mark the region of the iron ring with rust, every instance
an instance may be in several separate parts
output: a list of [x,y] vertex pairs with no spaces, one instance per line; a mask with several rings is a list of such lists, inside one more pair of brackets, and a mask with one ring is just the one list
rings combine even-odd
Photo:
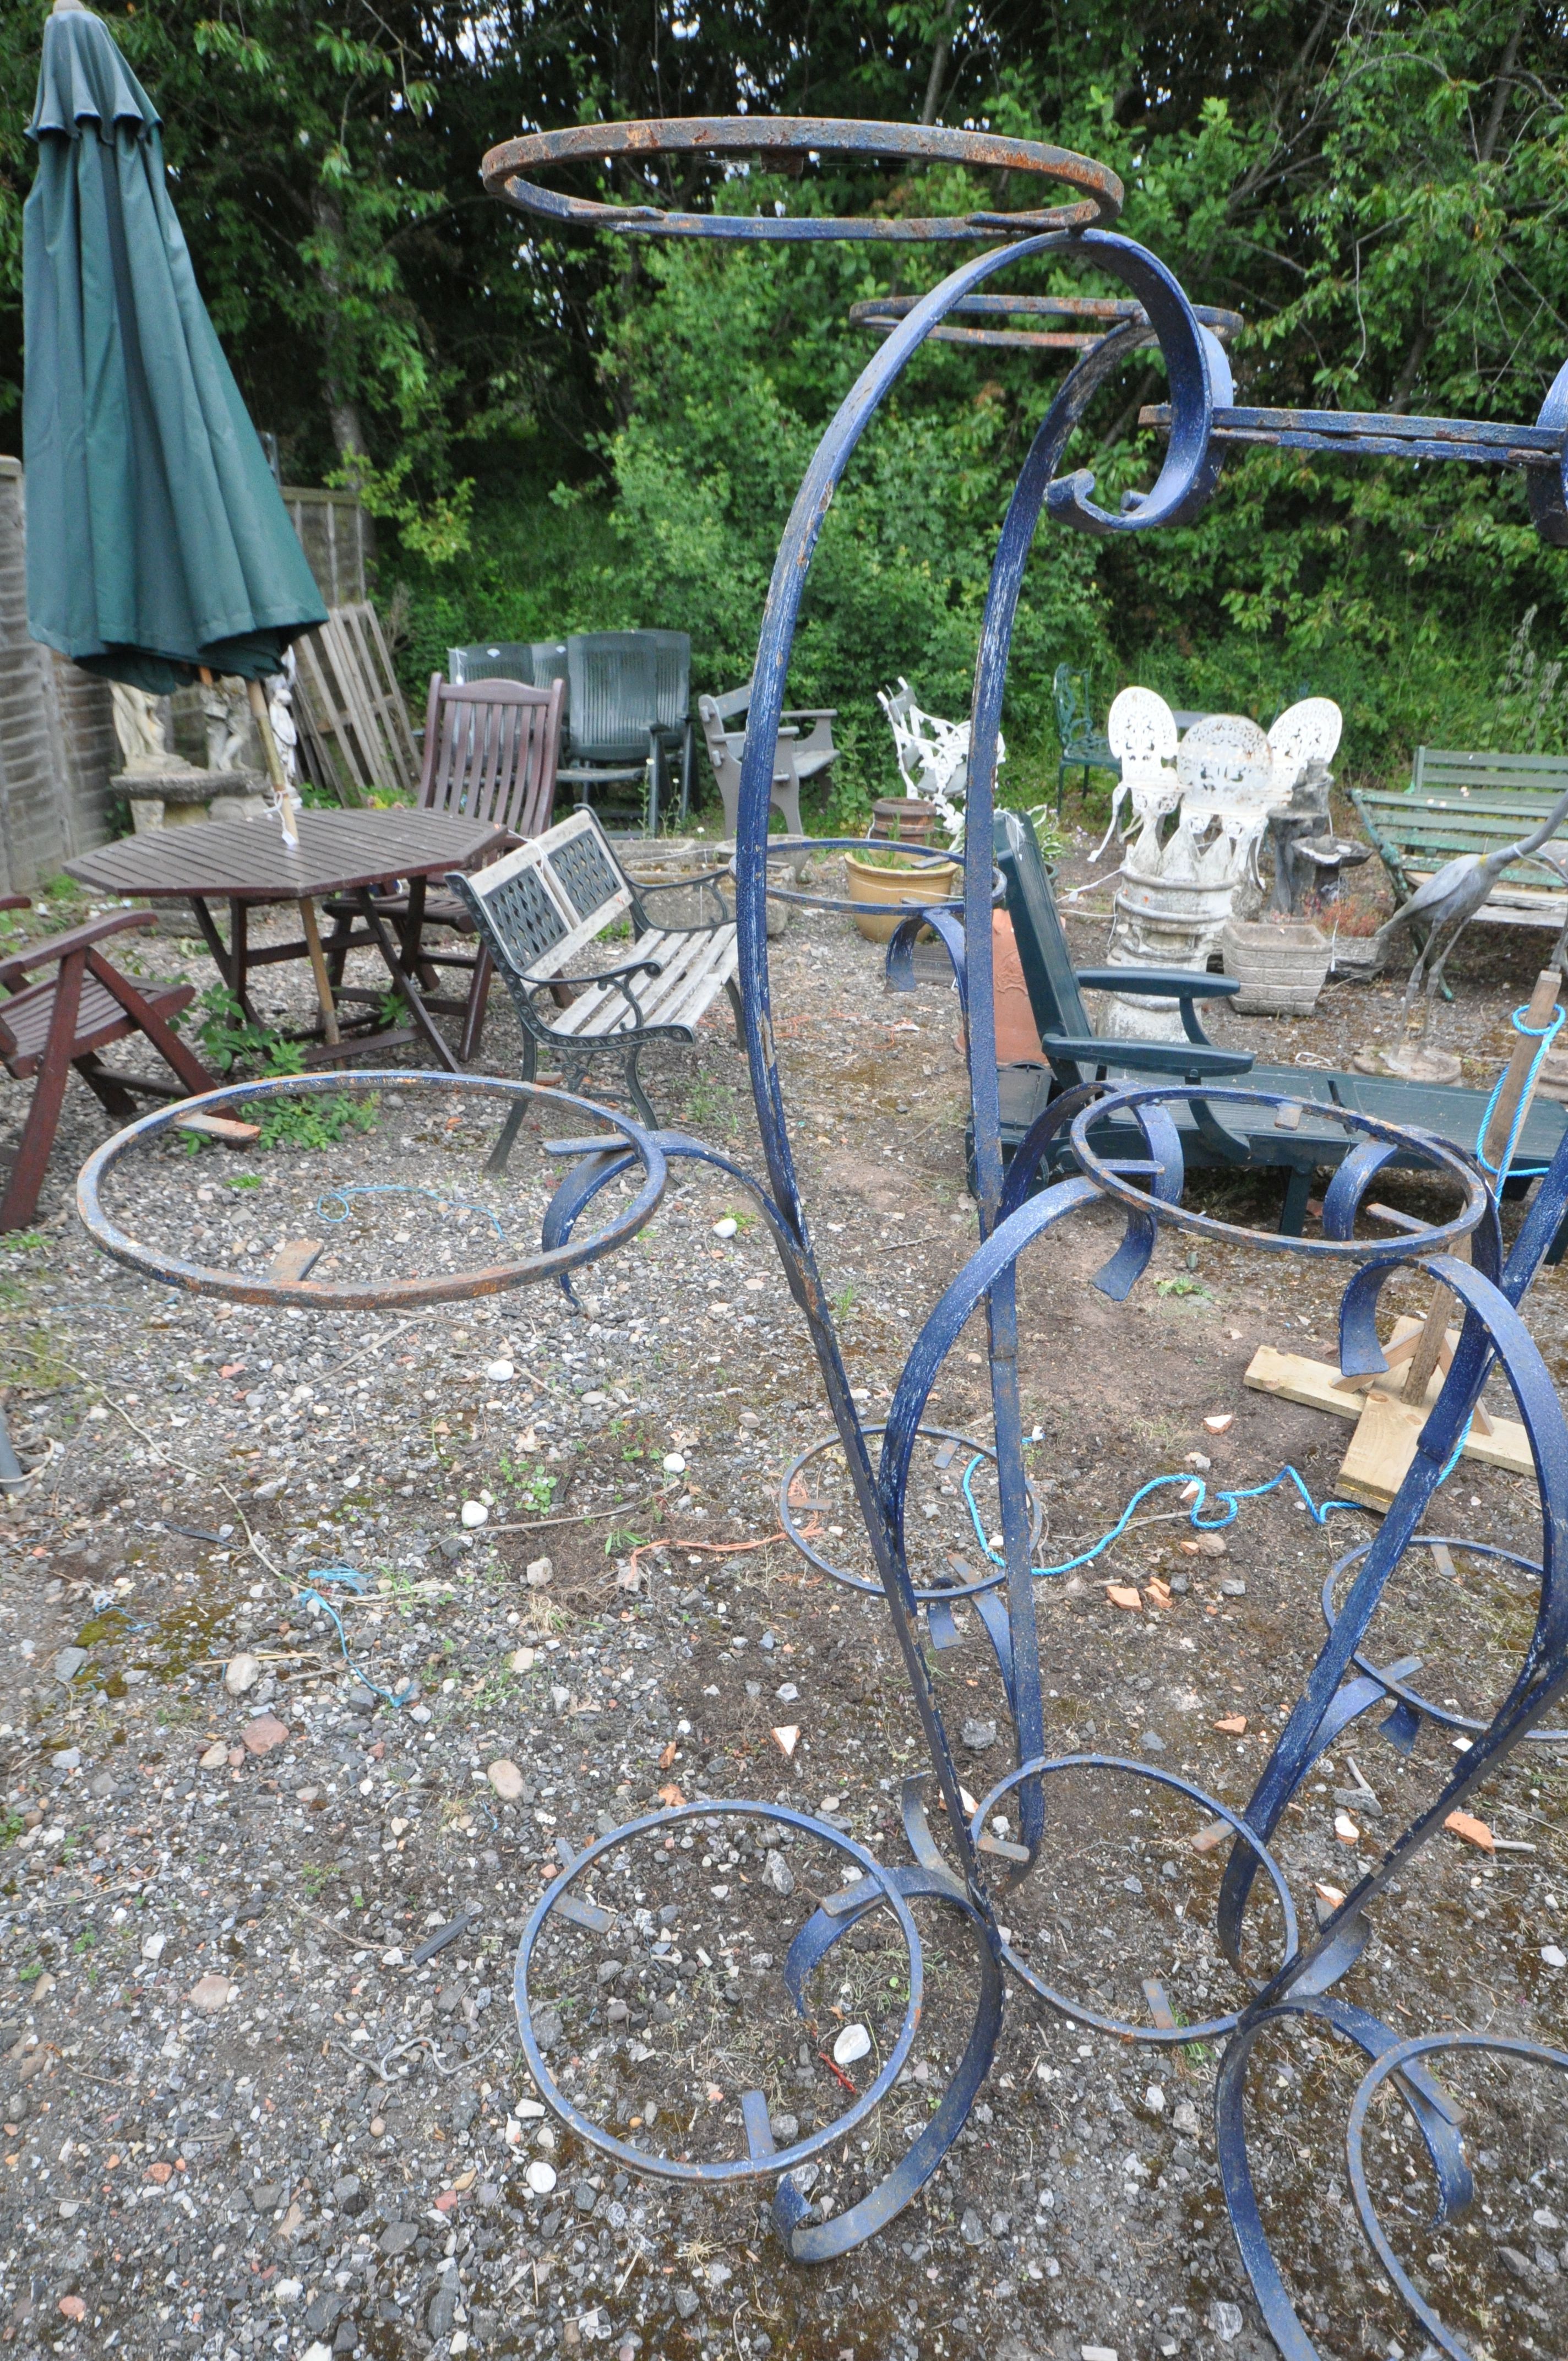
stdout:
[[[667,1161],[655,1138],[635,1121],[583,1098],[535,1084],[478,1075],[394,1069],[288,1075],[228,1086],[198,1098],[169,1103],[130,1124],[93,1152],[78,1174],[76,1211],[95,1246],[127,1268],[185,1292],[261,1305],[292,1306],[329,1312],[408,1308],[499,1294],[518,1286],[553,1280],[621,1246],[645,1226],[662,1201],[667,1177]],[[643,1183],[632,1201],[590,1238],[538,1254],[524,1261],[492,1265],[447,1278],[418,1278],[355,1285],[254,1278],[183,1261],[129,1236],[104,1209],[101,1197],[105,1180],[129,1153],[194,1115],[224,1115],[276,1100],[342,1092],[351,1084],[407,1090],[422,1084],[472,1095],[501,1095],[522,1108],[533,1102],[614,1126],[606,1146],[631,1148],[643,1164]]]
[[[785,1806],[763,1801],[698,1799],[630,1821],[595,1840],[558,1873],[531,1912],[520,1943],[514,1974],[514,2004],[525,2061],[541,2095],[569,2129],[632,2171],[688,2183],[730,2184],[771,2174],[784,2174],[808,2162],[866,2120],[892,2089],[919,2030],[924,1993],[924,1963],[918,1930],[896,1877],[852,1838],[829,1824]],[[822,2128],[783,2149],[774,2148],[763,2093],[752,2091],[740,2097],[748,2155],[706,2163],[652,2153],[622,2140],[575,2106],[551,2077],[534,2032],[529,1987],[531,1959],[547,1918],[559,1910],[564,1917],[579,1905],[568,1889],[602,1856],[634,1839],[714,1817],[758,1818],[814,1837],[846,1856],[892,1910],[905,1945],[910,1985],[898,2034],[879,2072],[845,2113]],[[596,1910],[589,1927],[608,1933],[614,1918]]]
[[[519,137],[498,145],[484,157],[480,174],[488,193],[565,227],[601,228],[647,235],[755,242],[839,240],[911,242],[1027,236],[1111,223],[1122,210],[1124,184],[1111,169],[1071,150],[988,132],[829,117],[705,116],[578,126]],[[758,159],[763,169],[800,167],[811,157],[836,156],[915,164],[942,163],[1061,183],[1075,192],[1075,201],[1016,213],[987,212],[923,218],[874,215],[847,217],[669,213],[657,207],[568,197],[542,187],[531,175],[554,167],[623,161],[632,165],[664,156]]]
[[[1143,305],[1134,300],[1062,295],[1003,295],[975,293],[960,299],[926,341],[986,348],[1082,352],[1092,351],[1118,329],[1143,326],[1152,337],[1154,330]],[[852,303],[847,315],[850,324],[884,336],[896,327],[921,298],[908,294],[874,297]],[[1193,305],[1194,318],[1225,342],[1234,336],[1245,324],[1241,313],[1212,306]],[[954,324],[963,314],[996,324],[1008,319],[1081,321],[1094,324],[1077,329]]]
[[[1441,1728],[1478,1736],[1491,1729],[1491,1720],[1477,1719],[1431,1702],[1395,1671],[1374,1664],[1358,1649],[1352,1655],[1351,1664],[1383,1687],[1389,1697]],[[1497,1560],[1520,1568],[1541,1581],[1543,1570],[1540,1564],[1502,1547],[1457,1537],[1416,1533],[1406,1543],[1406,1549],[1462,1549],[1475,1555]],[[1332,1634],[1339,1616],[1332,1595],[1337,1580],[1368,1554],[1375,1543],[1368,1540],[1337,1561],[1325,1579],[1321,1602],[1326,1626]],[[1568,1742],[1568,1729],[1530,1729],[1526,1737],[1531,1743]]]
[[[1473,1159],[1442,1137],[1337,1105],[1295,1100],[1279,1093],[1214,1083],[1185,1082],[1124,1087],[1084,1108],[1072,1123],[1070,1138],[1080,1169],[1102,1194],[1130,1210],[1155,1216],[1176,1228],[1226,1244],[1306,1255],[1311,1258],[1389,1266],[1452,1252],[1486,1221],[1491,1203],[1486,1185]],[[1329,1115],[1347,1132],[1392,1150],[1417,1149],[1425,1162],[1461,1185],[1465,1200],[1463,1210],[1450,1221],[1378,1240],[1333,1235],[1312,1239],[1229,1223],[1175,1203],[1157,1202],[1092,1147],[1089,1134],[1107,1119],[1145,1107],[1188,1102],[1286,1108],[1299,1105],[1307,1115]]]
[[[780,1483],[779,1515],[786,1539],[808,1563],[846,1587],[879,1598],[884,1594],[878,1579],[855,1576],[817,1551],[796,1524],[789,1499],[790,1488],[813,1460],[842,1444],[836,1433],[809,1446],[785,1471]],[[991,1576],[972,1582],[913,1589],[914,1600],[922,1607],[940,1603],[952,1607],[999,1587],[1006,1581],[1006,1567],[998,1565]],[[949,1430],[922,1424],[916,1434],[927,1440],[951,1443],[994,1464],[997,1456],[994,1449],[971,1437]],[[1044,1515],[1033,1485],[1025,1485],[1032,1515],[1030,1540],[1031,1554],[1040,1538]],[[867,1440],[886,1433],[884,1422],[863,1425],[861,1432]]]
[[[1025,1781],[1039,1782],[1069,1771],[1115,1772],[1166,1787],[1199,1805],[1207,1813],[1224,1821],[1267,1873],[1283,1915],[1285,1939],[1280,1972],[1298,1955],[1299,1931],[1288,1884],[1265,1843],[1234,1809],[1176,1773],[1149,1763],[1095,1754],[1079,1754],[1049,1759],[1038,1757],[1019,1766],[995,1785],[978,1806],[970,1823],[971,1841],[977,1849],[987,1819],[1004,1797]],[[1235,2030],[1245,2012],[1240,2009],[1193,2026],[1147,2026],[1102,2016],[1048,1985],[1006,1941],[1000,1953],[1006,1967],[1037,1998],[1071,2023],[1116,2038],[1173,2048],[1189,2042],[1223,2039]]]

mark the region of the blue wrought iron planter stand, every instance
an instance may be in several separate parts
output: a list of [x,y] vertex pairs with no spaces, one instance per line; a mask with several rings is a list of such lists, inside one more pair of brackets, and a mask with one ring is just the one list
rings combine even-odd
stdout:
[[[1440,2351],[1465,2361],[1466,2350],[1396,2264],[1368,2194],[1360,2148],[1368,2106],[1391,2078],[1431,2156],[1446,2216],[1467,2202],[1471,2184],[1453,2110],[1431,2063],[1472,2043],[1562,2070],[1568,2059],[1537,2046],[1450,2034],[1405,2039],[1332,1990],[1367,1942],[1369,1910],[1419,1849],[1552,1713],[1568,1684],[1568,1429],[1552,1383],[1517,1309],[1568,1211],[1568,1145],[1556,1156],[1505,1258],[1496,1202],[1481,1164],[1437,1137],[1344,1113],[1351,1147],[1327,1191],[1319,1239],[1243,1231],[1187,1210],[1173,1102],[1295,1104],[1271,1095],[1189,1082],[1115,1091],[1093,1084],[1053,1105],[1003,1173],[992,978],[992,826],[998,722],[1020,584],[1040,517],[1096,535],[1141,533],[1191,519],[1212,495],[1228,449],[1261,440],[1346,453],[1471,459],[1523,470],[1536,528],[1550,544],[1568,544],[1568,367],[1531,427],[1235,409],[1225,350],[1157,258],[1111,230],[1121,190],[1102,166],[1029,143],[877,124],[707,121],[590,126],[510,142],[485,160],[491,192],[560,225],[708,238],[934,237],[994,241],[897,313],[815,454],[781,541],[759,641],[742,779],[735,870],[744,1032],[766,1174],[760,1179],[692,1138],[621,1123],[582,1140],[548,1212],[534,1277],[559,1276],[614,1243],[634,1218],[574,1252],[572,1231],[602,1188],[639,1164],[638,1217],[674,1159],[703,1160],[755,1198],[807,1327],[929,1759],[929,1776],[905,1781],[902,1813],[913,1862],[888,1868],[821,1820],[761,1803],[704,1801],[633,1823],[569,1860],[532,1912],[517,1960],[516,1997],[524,2050],[543,2096],[574,2130],[637,2171],[716,2186],[774,2177],[773,2219],[789,2254],[806,2263],[839,2257],[894,2218],[940,2166],[985,2079],[1001,2026],[1005,1978],[1072,2023],[1138,2043],[1225,2042],[1215,2096],[1222,2176],[1242,2257],[1273,2340],[1289,2361],[1315,2359],[1262,2223],[1248,2158],[1246,2061],[1262,2030],[1289,2016],[1317,2021],[1356,2042],[1370,2060],[1347,2127],[1350,2181],[1380,2265]],[[928,922],[949,954],[966,1024],[981,1242],[925,1322],[898,1383],[876,1454],[855,1404],[797,1183],[774,1039],[765,917],[769,860],[800,851],[767,838],[772,759],[800,602],[822,522],[850,456],[914,352],[1016,260],[1075,257],[1122,281],[1136,305],[1071,368],[1026,456],[999,537],[981,636],[973,699],[962,907],[939,903],[905,925],[890,948],[889,982],[907,985],[914,931]],[[1402,1488],[1335,1608],[1316,1665],[1243,1813],[1145,1762],[1046,1755],[1034,1590],[1035,1507],[1025,1475],[1017,1386],[1016,1262],[1050,1228],[1106,1202],[1123,1209],[1124,1235],[1093,1283],[1120,1301],[1147,1266],[1160,1224],[1346,1268],[1340,1360],[1347,1373],[1384,1367],[1373,1315],[1395,1269],[1428,1270],[1464,1306],[1460,1344]],[[780,2151],[760,2091],[742,2099],[745,2154],[704,2163],[625,2144],[562,2091],[536,2038],[530,1968],[554,1918],[603,1931],[613,1920],[585,1889],[602,1854],[697,1815],[781,1820],[844,1853],[858,1874],[797,1931],[783,1971],[790,1995],[871,1909],[892,1910],[908,1956],[909,2002],[885,2065],[850,2114]],[[1508,1695],[1430,1803],[1310,1939],[1301,1939],[1270,1839],[1315,1762],[1359,1714],[1387,1708],[1397,1741],[1442,1712],[1367,1656],[1366,1636],[1494,1367],[1502,1369],[1531,1442],[1544,1532],[1537,1621]],[[1243,2008],[1198,2026],[1115,2022],[1047,1983],[1003,1935],[997,1905],[1041,1860],[1049,1783],[1069,1772],[1156,1784],[1190,1798],[1234,1832],[1215,1931],[1238,1971],[1245,1917],[1261,1875],[1281,1915],[1279,1959]],[[833,151],[1005,166],[1069,192],[1059,206],[923,222],[680,214],[556,196],[529,176],[563,163],[699,153],[800,156]],[[988,1325],[1002,1567],[938,1596],[913,1584],[904,1540],[909,1465],[933,1387],[966,1322],[983,1307]],[[823,2219],[799,2187],[798,2168],[875,2107],[907,2054],[918,2021],[922,1966],[911,1902],[939,1902],[965,1922],[979,1960],[972,2030],[946,2094],[905,2158],[860,2203]],[[966,1806],[927,1656],[928,1631],[959,1599],[973,1605],[994,1648],[1012,1719],[1016,1766],[972,1812]],[[1069,438],[1096,390],[1132,350],[1157,341],[1167,367],[1166,453],[1155,485],[1106,511],[1087,472],[1058,474]],[[1354,1235],[1369,1187],[1396,1155],[1445,1179],[1461,1201],[1453,1219],[1392,1237]],[[1145,1145],[1141,1159],[1107,1162],[1091,1142],[1104,1115],[1133,1119]],[[1030,1196],[1043,1157],[1067,1123],[1080,1172]],[[1018,1842],[987,1831],[1004,1798],[1018,1813]],[[926,1815],[936,1801],[946,1812],[946,1850]]]

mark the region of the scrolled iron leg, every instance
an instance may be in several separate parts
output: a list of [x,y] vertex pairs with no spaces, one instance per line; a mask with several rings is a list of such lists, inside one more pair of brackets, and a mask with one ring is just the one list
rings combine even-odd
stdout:
[[[788,2174],[776,2186],[773,2202],[774,2224],[790,2259],[806,2265],[836,2260],[880,2231],[914,2200],[940,2166],[961,2128],[989,2071],[1002,2027],[1004,1989],[1000,1963],[992,1951],[983,1917],[944,1869],[936,1873],[918,1868],[894,1871],[890,1875],[905,1900],[937,1900],[956,1910],[970,1923],[979,1958],[980,1986],[973,2026],[964,2052],[938,2108],[894,2169],[854,2206],[817,2224],[807,2222],[808,2200]],[[807,1972],[857,1921],[859,1914],[836,1920],[818,1911],[796,1938],[790,1955]]]

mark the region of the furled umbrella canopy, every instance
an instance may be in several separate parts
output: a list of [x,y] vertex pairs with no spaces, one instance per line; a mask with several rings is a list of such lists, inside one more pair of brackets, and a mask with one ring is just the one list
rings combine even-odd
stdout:
[[28,619],[31,634],[97,674],[161,696],[192,680],[200,666],[254,681],[279,671],[289,641],[325,619],[325,609],[203,301],[166,182],[158,114],[102,21],[71,0],[58,0],[45,30],[40,83],[29,131],[39,147],[38,172],[24,210],[25,330],[24,445],[27,475]]

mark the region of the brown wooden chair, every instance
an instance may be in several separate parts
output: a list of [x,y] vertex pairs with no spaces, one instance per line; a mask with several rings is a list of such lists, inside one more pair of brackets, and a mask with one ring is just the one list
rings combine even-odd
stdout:
[[[27,1227],[34,1216],[59,1126],[69,1070],[73,1066],[110,1115],[121,1123],[137,1115],[136,1094],[175,1100],[213,1091],[217,1084],[167,1022],[195,998],[193,987],[157,984],[144,991],[106,961],[95,946],[113,935],[152,928],[156,916],[144,910],[115,912],[1,960],[0,1060],[15,1079],[35,1081],[31,1104],[0,1210],[0,1233]],[[106,1068],[97,1055],[104,1048],[138,1032],[151,1043],[178,1079],[175,1082]],[[0,909],[27,908],[27,896],[0,897]],[[28,984],[27,975],[52,965],[55,974]]]
[[[495,822],[507,829],[510,847],[542,835],[552,824],[566,688],[559,678],[543,689],[504,678],[450,684],[438,673],[432,675],[426,713],[420,804],[424,808]],[[411,891],[378,895],[378,908],[399,928],[408,952],[416,959],[427,1007],[463,1016],[459,1058],[467,1064],[480,1046],[493,967],[483,945],[470,950],[431,949],[424,940],[426,929],[439,927],[472,938],[477,930],[466,910],[450,892],[427,893],[422,881]],[[352,933],[353,906],[334,902],[328,906],[335,928],[325,945],[333,983],[341,983],[345,952],[360,939]],[[435,970],[463,970],[470,979],[464,1000],[441,995]]]

